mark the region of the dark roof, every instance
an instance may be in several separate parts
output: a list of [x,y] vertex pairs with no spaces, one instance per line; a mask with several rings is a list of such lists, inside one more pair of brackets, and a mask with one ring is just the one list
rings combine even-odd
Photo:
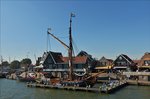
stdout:
[[[59,63],[63,64],[64,62],[64,64],[68,63],[69,59],[68,57],[63,57],[61,53],[57,52],[52,52],[50,51],[49,53],[53,59],[55,63]],[[78,57],[73,57],[73,63],[86,63],[87,60],[87,56],[76,56]]]
[[103,56],[99,61],[104,60],[102,59],[106,60],[107,59]]
[[109,62],[113,62],[113,60],[112,59],[108,59],[103,56],[99,61],[104,60],[102,59],[109,61]]
[[128,61],[132,64],[133,63],[135,63],[131,60],[133,59],[130,59],[127,55],[123,54],[120,55],[122,56]]
[[93,61],[94,60],[91,55],[84,51],[80,51],[77,56],[77,57],[80,56],[85,56],[89,58],[89,59]]
[[61,53],[59,52],[52,52],[50,51],[49,53],[52,57],[55,62],[56,63],[60,63],[64,61],[60,58],[63,57]]
[[80,51],[77,56],[83,56],[90,55],[88,53],[84,51]]
[[122,54],[117,57],[117,58],[114,62],[121,56],[131,64],[135,64],[134,63],[127,55],[123,54]]

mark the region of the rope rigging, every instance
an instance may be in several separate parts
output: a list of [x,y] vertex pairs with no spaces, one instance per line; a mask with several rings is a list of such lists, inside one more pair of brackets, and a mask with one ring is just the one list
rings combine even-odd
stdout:
[[51,50],[51,46],[50,39],[49,35],[47,33],[47,47],[46,51],[49,52],[47,51]]

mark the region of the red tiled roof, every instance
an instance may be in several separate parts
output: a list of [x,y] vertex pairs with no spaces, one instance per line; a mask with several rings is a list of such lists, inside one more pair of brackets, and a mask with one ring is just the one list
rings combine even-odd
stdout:
[[[86,63],[87,59],[87,57],[85,56],[76,56],[78,57],[73,57],[73,63]],[[63,61],[63,63],[68,63],[69,59],[68,57],[61,57],[61,58]]]
[[140,65],[141,60],[133,60],[134,63],[138,65]]

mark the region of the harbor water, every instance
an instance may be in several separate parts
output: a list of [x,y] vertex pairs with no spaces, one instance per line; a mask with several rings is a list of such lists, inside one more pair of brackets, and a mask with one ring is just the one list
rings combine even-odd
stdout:
[[0,80],[0,99],[149,99],[150,95],[150,87],[148,86],[130,86],[130,85],[121,89],[116,92],[112,94],[93,93],[88,92],[76,91],[60,90],[56,89],[52,89],[34,88],[30,88],[26,86],[26,83],[20,82],[15,80],[1,79]]

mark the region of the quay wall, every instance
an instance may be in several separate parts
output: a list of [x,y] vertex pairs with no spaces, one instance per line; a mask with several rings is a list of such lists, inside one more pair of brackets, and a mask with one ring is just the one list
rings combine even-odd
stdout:
[[137,85],[150,86],[150,81],[146,81],[134,80],[127,80],[127,83],[130,85]]

